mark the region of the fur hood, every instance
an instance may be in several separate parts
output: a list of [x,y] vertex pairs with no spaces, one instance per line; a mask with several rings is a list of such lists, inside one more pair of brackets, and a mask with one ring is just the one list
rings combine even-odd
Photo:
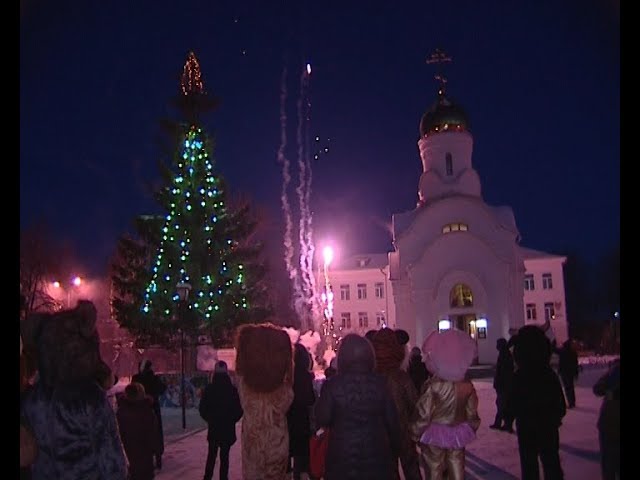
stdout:
[[87,380],[104,381],[105,373],[109,368],[100,356],[98,333],[96,327],[97,313],[94,304],[88,301],[79,301],[76,308],[55,313],[34,313],[23,321],[22,330],[24,344],[37,352],[40,379],[48,386],[65,385]]

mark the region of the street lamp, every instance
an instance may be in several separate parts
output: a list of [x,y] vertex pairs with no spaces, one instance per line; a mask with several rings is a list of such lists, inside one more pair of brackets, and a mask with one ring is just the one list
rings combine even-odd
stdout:
[[76,276],[71,280],[69,288],[63,287],[61,283],[57,281],[52,282],[52,286],[57,289],[63,289],[67,294],[67,308],[71,308],[70,302],[71,292],[71,287],[76,287],[76,288],[80,287],[83,282],[82,277]]
[[184,336],[185,314],[188,303],[188,298],[191,287],[190,283],[180,282],[175,286],[179,297],[179,305],[178,310],[179,314],[178,323],[179,321],[180,342],[181,376],[181,397],[182,419],[182,424],[183,430],[186,429],[186,411],[185,384],[184,386],[185,378],[184,344]]

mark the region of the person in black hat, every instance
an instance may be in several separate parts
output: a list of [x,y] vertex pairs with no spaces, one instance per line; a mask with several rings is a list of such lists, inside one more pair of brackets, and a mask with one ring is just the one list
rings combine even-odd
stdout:
[[230,447],[237,441],[235,426],[243,414],[239,396],[236,387],[232,384],[225,361],[218,361],[215,365],[212,381],[206,386],[199,407],[200,416],[208,423],[208,432],[207,436],[208,446],[208,452],[205,467],[204,480],[212,480],[216,457],[220,449],[220,465],[219,476],[220,480],[228,480]]

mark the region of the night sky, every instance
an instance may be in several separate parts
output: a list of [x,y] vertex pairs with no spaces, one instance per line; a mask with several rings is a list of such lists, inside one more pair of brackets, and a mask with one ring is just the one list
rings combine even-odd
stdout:
[[[619,5],[618,1],[400,1],[173,1],[35,0],[22,2],[20,28],[20,221],[23,228],[45,219],[57,237],[72,243],[86,272],[103,273],[119,236],[131,229],[134,216],[161,212],[150,191],[158,183],[159,121],[174,114],[168,103],[179,91],[179,80],[188,52],[194,50],[200,63],[206,91],[221,98],[221,107],[206,118],[204,128],[216,137],[215,164],[233,192],[248,194],[260,208],[274,257],[281,255],[283,220],[280,205],[282,170],[276,159],[281,137],[279,110],[283,67],[287,67],[288,156],[295,168],[298,77],[308,61],[312,66],[309,94],[311,105],[309,130],[314,148],[330,150],[313,161],[313,187],[311,198],[316,243],[331,242],[341,254],[390,251],[390,215],[415,208],[421,164],[417,147],[419,120],[438,96],[433,67],[424,61],[438,47],[454,58],[445,70],[448,95],[468,112],[474,139],[473,163],[481,178],[483,197],[488,204],[512,206],[524,246],[559,254],[571,249],[593,260],[620,241],[620,48]],[[292,188],[289,201],[297,201]]]

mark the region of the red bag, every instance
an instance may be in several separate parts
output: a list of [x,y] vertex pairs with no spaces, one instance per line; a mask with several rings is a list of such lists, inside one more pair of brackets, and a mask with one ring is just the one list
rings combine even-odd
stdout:
[[321,479],[325,474],[326,459],[328,446],[329,436],[330,433],[328,429],[319,429],[310,439],[310,463],[309,474],[315,479]]

